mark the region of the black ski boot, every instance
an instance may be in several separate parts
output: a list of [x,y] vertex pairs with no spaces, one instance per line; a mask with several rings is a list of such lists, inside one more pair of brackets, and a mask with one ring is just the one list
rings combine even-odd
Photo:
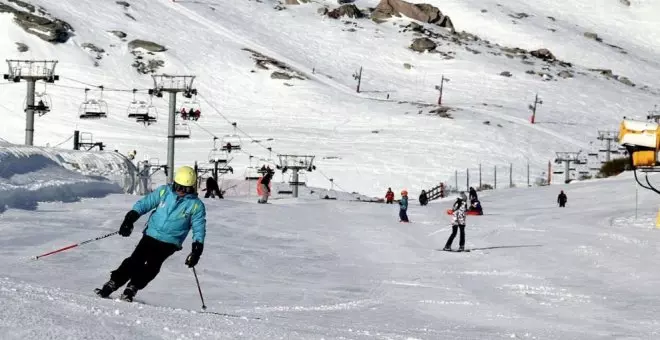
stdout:
[[465,246],[459,246],[458,252],[459,250],[459,252],[463,252],[465,250],[464,247]]
[[132,302],[134,297],[136,294],[138,290],[135,286],[131,285],[128,285],[121,296],[120,299],[127,302]]
[[113,292],[117,289],[116,283],[112,280],[110,280],[107,282],[100,288],[95,289],[95,293],[99,296],[103,298],[107,298]]
[[451,251],[451,247],[450,246],[446,246],[442,249],[445,251]]

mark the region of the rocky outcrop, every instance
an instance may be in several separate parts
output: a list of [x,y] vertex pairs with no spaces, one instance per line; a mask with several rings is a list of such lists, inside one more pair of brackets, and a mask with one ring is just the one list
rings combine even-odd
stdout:
[[285,0],[285,5],[299,5],[301,3],[306,3],[310,0]]
[[125,32],[117,30],[108,31],[122,40],[123,39],[127,37],[127,34]]
[[331,18],[337,19],[343,16],[347,16],[351,18],[362,18],[366,16],[356,5],[352,4],[345,4],[331,11],[327,12],[327,16]]
[[13,13],[15,23],[27,32],[36,36],[46,41],[54,43],[65,43],[73,34],[73,28],[66,22],[53,17],[42,7],[36,7],[28,3],[18,0],[9,0],[14,6],[3,3],[0,3],[0,13]]
[[372,19],[377,22],[382,22],[394,16],[399,17],[402,15],[412,19],[427,23],[431,23],[448,29],[452,32],[456,32],[454,26],[449,16],[444,15],[437,7],[427,4],[414,4],[401,0],[381,0],[380,2],[371,15]]
[[556,60],[555,56],[547,49],[546,48],[542,48],[534,51],[530,51],[530,54],[535,57],[541,59],[545,61],[552,61]]
[[146,50],[150,52],[163,52],[167,50],[165,47],[159,44],[149,41],[138,39],[134,39],[136,40],[133,40],[128,43],[128,47],[131,49],[141,48]]
[[30,49],[29,48],[26,44],[18,42],[14,43],[17,45],[17,50],[22,53],[25,52],[26,52]]
[[434,49],[438,46],[435,42],[428,38],[424,37],[425,38],[418,38],[414,39],[410,47],[413,50],[418,52],[422,52],[436,50]]

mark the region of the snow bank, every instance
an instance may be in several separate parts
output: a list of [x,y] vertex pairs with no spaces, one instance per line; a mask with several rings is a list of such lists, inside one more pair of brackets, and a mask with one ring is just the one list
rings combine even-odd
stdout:
[[135,176],[136,170],[133,164],[121,155],[113,152],[92,152],[56,149],[6,144],[0,144],[0,213],[8,208],[35,209],[38,202],[53,201],[73,202],[83,197],[102,197],[111,193],[133,192],[135,185]]

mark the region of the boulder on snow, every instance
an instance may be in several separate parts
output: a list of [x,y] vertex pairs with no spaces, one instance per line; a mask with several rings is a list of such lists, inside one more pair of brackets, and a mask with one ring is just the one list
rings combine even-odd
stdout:
[[125,32],[117,30],[108,31],[122,40],[123,39],[127,37],[127,34]]
[[444,15],[437,7],[427,4],[414,4],[401,0],[381,0],[380,2],[371,15],[372,19],[377,22],[381,22],[394,16],[399,17],[403,15],[409,18],[426,23],[432,23],[448,29],[452,32],[456,31],[449,16]]
[[53,17],[41,7],[36,8],[34,5],[18,0],[12,0],[16,5],[15,7],[0,2],[0,13],[10,13],[14,14],[14,22],[27,32],[36,36],[46,41],[53,43],[65,43],[73,34],[73,28],[66,22]]
[[299,5],[301,3],[306,3],[310,0],[285,0],[285,5]]
[[542,49],[535,50],[530,52],[531,55],[537,58],[541,59],[545,61],[553,61],[557,59],[555,57],[548,49],[544,48],[540,48]]
[[598,42],[602,42],[603,41],[602,38],[599,37],[598,34],[591,32],[584,32],[584,36],[589,39],[592,39]]
[[431,51],[435,49],[438,45],[430,39],[425,37],[423,38],[418,38],[414,39],[410,47],[413,50],[419,52]]
[[159,44],[149,41],[138,39],[134,39],[136,40],[133,40],[128,43],[128,47],[131,49],[141,48],[146,50],[150,52],[163,52],[167,50],[165,47]]
[[283,72],[275,71],[269,76],[273,79],[279,79],[288,80],[292,79],[292,76],[287,73]]
[[25,52],[26,52],[30,49],[29,48],[26,44],[18,42],[14,43],[17,45],[17,50],[22,53]]
[[331,11],[327,12],[327,16],[331,18],[337,19],[343,16],[347,16],[351,18],[362,18],[366,16],[356,5],[352,4],[345,4]]
[[508,71],[504,71],[500,73],[501,76],[510,77],[512,76],[512,73]]

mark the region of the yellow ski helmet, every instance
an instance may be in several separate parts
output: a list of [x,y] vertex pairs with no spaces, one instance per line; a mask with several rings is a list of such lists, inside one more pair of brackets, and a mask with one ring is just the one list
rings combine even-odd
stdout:
[[174,183],[187,187],[196,187],[197,180],[197,176],[195,170],[191,167],[187,166],[183,166],[176,170],[174,179]]

